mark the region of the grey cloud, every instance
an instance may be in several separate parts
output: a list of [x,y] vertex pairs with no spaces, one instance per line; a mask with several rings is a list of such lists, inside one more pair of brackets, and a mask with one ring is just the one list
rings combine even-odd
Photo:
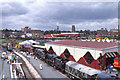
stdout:
[[[9,22],[11,23],[6,22],[7,21],[7,17],[6,17],[6,21],[4,22],[3,21],[3,25],[4,27],[4,23],[7,25],[7,23],[9,24],[16,25],[17,22],[17,26],[23,26],[24,28],[24,24],[26,26],[32,26],[32,29],[36,28],[44,30],[49,29],[55,29],[56,27],[56,23],[58,22],[62,25],[61,29],[63,30],[67,30],[70,28],[63,25],[67,25],[76,24],[87,22],[103,22],[109,19],[117,18],[117,3],[112,3],[105,2],[101,3],[99,2],[95,3],[85,2],[84,3],[80,2],[73,2],[69,3],[61,2],[49,2],[42,6],[38,4],[36,6],[36,3],[30,3],[30,4],[26,2],[27,5],[23,5],[22,3],[13,2],[15,3],[9,2],[10,3],[6,3],[2,4],[2,10],[3,8],[2,16],[8,16],[12,16],[11,19],[14,19],[13,22]],[[19,16],[21,15],[24,15],[24,17]],[[18,20],[19,20],[19,22],[15,21]],[[85,27],[88,28],[90,27]],[[111,26],[113,26],[112,24]],[[33,5],[35,6],[32,6]],[[102,25],[101,26],[102,28]],[[71,28],[70,29],[71,31]]]
[[5,2],[7,3],[2,3],[2,14],[3,18],[5,16],[10,16],[23,15],[28,13],[29,11],[25,6],[20,3],[16,2]]
[[[79,2],[81,3],[47,3],[47,5],[44,10],[43,12],[38,12],[38,15],[36,15],[37,17],[37,21],[42,20],[39,18],[42,18],[48,21],[49,20],[55,20],[61,23],[67,23],[65,24],[72,23],[76,23],[88,20],[99,20],[99,21],[101,20],[113,18],[117,17],[117,3],[100,3],[102,4],[94,3],[86,3],[88,2],[83,3]],[[94,5],[96,4],[96,6],[92,6]]]
[[120,20],[120,1],[118,4],[118,17]]
[[[59,21],[63,23],[69,23],[73,22],[74,23],[83,21],[88,20],[99,20],[103,19],[102,20],[106,19],[113,18],[117,17],[117,7],[114,8],[115,4],[114,6],[113,3],[105,3],[100,5],[102,6],[97,7],[99,8],[89,6],[91,5],[91,4],[87,5],[87,3],[75,3],[75,5],[71,7],[70,5],[72,5],[68,3],[69,5],[64,7],[59,8],[59,9],[55,14],[50,17],[51,18],[52,18]],[[86,7],[81,7],[84,6]],[[93,5],[93,2],[92,4]]]

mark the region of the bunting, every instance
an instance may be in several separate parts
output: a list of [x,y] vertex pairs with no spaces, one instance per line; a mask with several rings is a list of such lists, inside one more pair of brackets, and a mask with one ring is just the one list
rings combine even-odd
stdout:
[[99,34],[98,33],[95,39],[96,40],[100,40]]

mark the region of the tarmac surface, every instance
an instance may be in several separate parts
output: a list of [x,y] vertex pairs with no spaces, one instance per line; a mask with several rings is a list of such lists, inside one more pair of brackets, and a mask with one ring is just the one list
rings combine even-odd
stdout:
[[[2,51],[2,49],[0,49],[0,79],[5,78],[9,79],[10,77],[10,68],[8,63],[7,65],[7,60],[5,60],[1,59]],[[11,53],[7,53],[8,57],[10,54]]]
[[[35,68],[36,68],[38,72],[41,76],[43,78],[57,78],[55,79],[59,78],[69,80],[65,75],[55,69],[44,62],[38,59],[37,60],[32,57],[34,56],[30,57],[30,61]],[[42,69],[43,67],[42,71],[40,68],[40,64],[42,64]]]
[[[35,60],[37,59],[34,59],[34,56],[28,55],[29,57],[28,61],[29,59],[29,61],[37,71],[39,73],[43,80],[51,80],[49,79],[53,80],[54,79],[55,80],[57,79],[62,80],[60,79],[65,80],[69,80],[69,78],[65,75],[57,70],[50,66],[46,63],[43,61],[39,59]],[[40,68],[40,64],[42,64],[42,71]]]

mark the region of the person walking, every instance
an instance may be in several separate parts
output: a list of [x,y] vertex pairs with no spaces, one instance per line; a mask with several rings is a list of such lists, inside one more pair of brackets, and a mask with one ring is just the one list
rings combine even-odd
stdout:
[[44,69],[42,68],[42,64],[40,62],[40,70]]
[[110,74],[111,74],[113,66],[110,66]]
[[34,58],[35,60],[35,55]]
[[36,59],[37,61],[37,56]]
[[116,72],[116,76],[118,77],[118,73],[119,74],[117,70]]

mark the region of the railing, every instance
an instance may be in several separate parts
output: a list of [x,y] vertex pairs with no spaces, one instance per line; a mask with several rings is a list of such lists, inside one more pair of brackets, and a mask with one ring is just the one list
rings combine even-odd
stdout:
[[11,64],[10,67],[11,78],[13,78],[12,66]]
[[[10,71],[11,77],[12,79],[23,78],[25,79],[24,73],[22,68],[21,65],[23,63],[11,63],[10,66]],[[17,71],[15,70],[19,68],[20,69],[19,72],[20,70],[19,75],[21,71],[22,75],[21,73],[22,77],[18,75],[17,77]],[[15,61],[14,60],[14,62],[15,62]]]

